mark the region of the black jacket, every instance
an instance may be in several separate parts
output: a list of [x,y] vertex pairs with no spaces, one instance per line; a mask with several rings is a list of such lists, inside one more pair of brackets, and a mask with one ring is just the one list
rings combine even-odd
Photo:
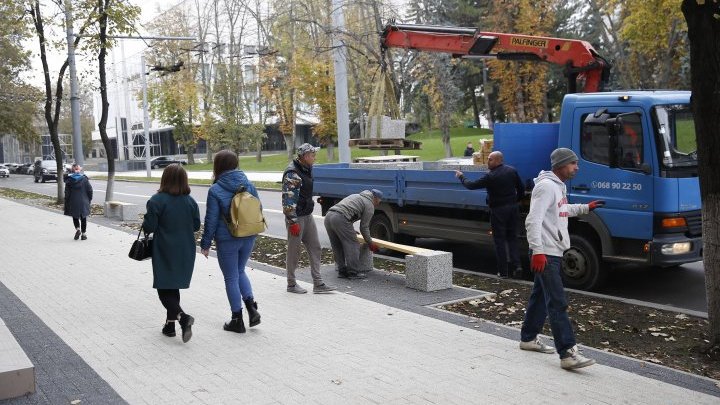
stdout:
[[76,218],[88,217],[90,214],[90,201],[92,200],[93,190],[88,178],[84,175],[80,174],[70,174],[65,180],[65,191],[64,214]]
[[498,207],[516,203],[523,198],[525,190],[521,180],[515,168],[507,165],[501,164],[488,172],[487,174],[478,180],[472,181],[467,180],[465,176],[461,176],[460,180],[465,187],[472,190],[482,188],[486,188],[488,193],[488,204],[490,208]]

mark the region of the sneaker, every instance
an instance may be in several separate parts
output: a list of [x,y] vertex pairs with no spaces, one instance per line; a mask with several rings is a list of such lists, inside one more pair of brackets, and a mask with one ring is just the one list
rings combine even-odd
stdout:
[[74,236],[74,240],[78,240],[80,238],[81,232],[79,229],[77,230],[76,231]]
[[324,284],[318,285],[313,287],[313,293],[317,294],[328,293],[332,292],[333,291],[337,288],[333,286],[329,286],[323,283]]
[[303,294],[307,293],[307,290],[303,288],[296,284],[297,285],[289,286],[287,288],[287,292],[299,294]]
[[534,341],[525,342],[521,341],[519,345],[520,349],[524,350],[533,351],[550,354],[555,352],[555,348],[554,348],[543,343],[540,339],[536,337]]
[[345,279],[349,278],[349,275],[347,271],[339,271],[338,274],[338,278],[345,278]]
[[85,233],[83,233],[81,237],[81,240],[87,240],[87,237]]
[[561,359],[561,368],[568,370],[571,370],[589,366],[595,364],[595,360],[585,357],[580,353],[577,344],[570,349],[566,353],[566,357]]
[[348,272],[347,274],[347,278],[352,280],[361,279],[366,279],[367,277],[368,276],[364,273],[354,272]]

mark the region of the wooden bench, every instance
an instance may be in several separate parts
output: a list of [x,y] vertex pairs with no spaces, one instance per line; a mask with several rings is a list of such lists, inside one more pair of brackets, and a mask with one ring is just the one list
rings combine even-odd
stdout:
[[105,201],[104,216],[113,219],[118,219],[122,221],[139,221],[140,219],[139,215],[144,212],[142,207],[136,204],[118,201]]
[[[452,288],[452,253],[421,248],[391,242],[373,238],[373,242],[377,245],[382,248],[393,250],[406,254],[405,274],[407,287],[426,292]],[[362,235],[357,235],[358,240],[362,245],[360,256],[360,261],[361,271],[365,267],[369,266],[368,271],[372,269],[372,253],[364,242]]]
[[34,366],[27,356],[1,318],[0,320],[0,401],[25,395],[34,393],[36,389],[36,381],[35,377]]

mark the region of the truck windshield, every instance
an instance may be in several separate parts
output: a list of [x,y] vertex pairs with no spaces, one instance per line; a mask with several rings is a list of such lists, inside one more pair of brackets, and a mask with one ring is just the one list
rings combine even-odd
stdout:
[[656,128],[656,132],[662,164],[668,169],[675,168],[680,168],[697,167],[697,152],[695,126],[692,113],[687,105],[663,105],[654,107],[654,115]]

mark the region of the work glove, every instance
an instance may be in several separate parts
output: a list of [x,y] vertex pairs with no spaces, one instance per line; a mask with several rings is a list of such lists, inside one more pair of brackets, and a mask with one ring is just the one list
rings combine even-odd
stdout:
[[373,253],[377,253],[379,250],[379,246],[375,243],[371,243],[369,244],[369,248]]
[[596,201],[591,201],[588,205],[590,211],[595,210],[593,209],[604,207],[605,203],[605,201],[603,200],[594,200]]
[[290,225],[288,229],[290,234],[293,236],[299,236],[300,234],[301,229],[299,224],[298,223],[294,223]]
[[542,273],[544,270],[547,264],[547,259],[545,255],[543,254],[534,254],[531,258],[531,270],[534,272],[538,273]]

